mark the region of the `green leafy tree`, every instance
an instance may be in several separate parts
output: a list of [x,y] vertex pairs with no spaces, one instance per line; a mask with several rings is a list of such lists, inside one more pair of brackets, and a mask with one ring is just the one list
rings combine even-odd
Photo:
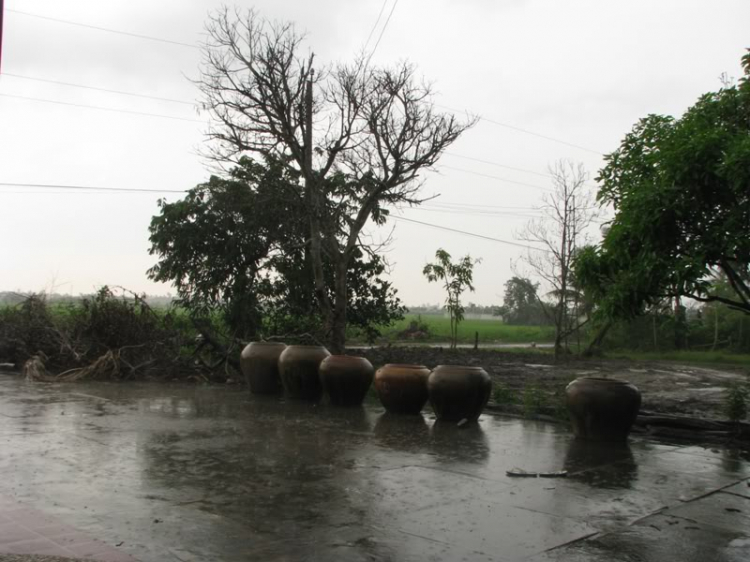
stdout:
[[545,305],[538,296],[539,283],[535,283],[525,277],[514,276],[505,283],[503,305],[496,310],[502,316],[505,323],[515,325],[541,325],[549,322]]
[[[160,201],[160,213],[153,217],[150,228],[151,253],[160,259],[147,273],[153,280],[174,283],[181,303],[199,318],[208,318],[214,310],[219,310],[225,323],[237,337],[247,339],[262,335],[309,332],[324,337],[320,332],[322,321],[316,301],[312,268],[306,243],[307,225],[303,203],[295,196],[292,185],[299,179],[292,169],[271,158],[264,164],[244,157],[226,178],[215,177],[189,191],[184,199],[171,203]],[[402,316],[404,310],[391,284],[380,277],[386,266],[378,255],[366,256],[360,248],[353,253],[347,273],[347,296],[350,322],[371,338],[378,334],[375,325],[385,325]],[[330,261],[324,261],[324,274],[333,287],[334,267]]]
[[[598,201],[614,206],[615,215],[601,244],[581,252],[576,261],[576,271],[581,280],[594,295],[600,316],[611,319],[633,318],[664,299],[673,299],[677,310],[680,296],[708,303],[720,303],[750,315],[750,118],[750,57],[749,53],[743,57],[744,76],[737,86],[729,86],[704,95],[679,118],[651,115],[641,120],[625,138],[618,149],[605,157],[606,166],[600,171]],[[711,290],[716,272],[725,276],[731,289],[729,294]]]
[[467,289],[473,292],[473,268],[475,264],[480,263],[480,259],[472,259],[468,254],[455,263],[451,262],[451,255],[443,249],[438,249],[435,255],[437,262],[432,264],[428,264],[424,267],[423,272],[429,282],[441,282],[446,290],[447,296],[444,308],[449,311],[450,319],[451,349],[455,349],[457,344],[458,326],[464,317],[464,309],[460,300],[461,294]]
[[[182,305],[199,317],[206,317],[214,310],[220,310],[226,323],[238,337],[254,337],[260,329],[262,320],[261,300],[273,294],[271,279],[263,273],[272,267],[271,261],[300,240],[301,232],[294,198],[275,196],[289,190],[288,184],[294,180],[285,167],[273,162],[266,166],[245,158],[238,166],[232,169],[227,179],[212,176],[208,182],[190,190],[185,198],[176,202],[159,201],[160,213],[152,218],[150,228],[151,254],[159,256],[159,262],[148,271],[148,276],[157,281],[174,283]],[[283,221],[285,229],[278,228]]]

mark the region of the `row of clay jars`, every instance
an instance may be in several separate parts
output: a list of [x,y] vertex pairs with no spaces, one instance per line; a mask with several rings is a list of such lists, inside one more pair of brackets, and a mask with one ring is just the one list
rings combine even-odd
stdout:
[[252,392],[257,394],[278,393],[284,389],[290,398],[307,400],[316,402],[327,392],[333,405],[352,406],[361,404],[372,382],[375,370],[366,358],[341,355],[331,355],[324,346],[293,345],[287,346],[281,343],[267,342],[253,342],[244,349],[241,356],[241,366]]
[[491,393],[491,379],[482,368],[444,365],[436,367],[431,373],[426,366],[387,364],[375,373],[371,363],[365,358],[352,356],[332,355],[322,346],[305,346],[268,342],[253,342],[244,349],[241,356],[242,369],[253,393],[277,393],[284,389],[290,398],[303,399],[318,402],[326,392],[334,405],[352,406],[361,404],[374,378],[376,390],[383,405],[391,413],[418,414],[429,399],[438,419],[449,421],[476,420],[484,409]]
[[489,375],[480,367],[441,365],[430,371],[427,367],[420,365],[387,364],[376,372],[375,384],[380,400],[388,412],[404,414],[418,414],[429,399],[437,419],[445,421],[475,421],[480,416],[490,397],[492,385]]
[[[318,401],[326,391],[334,405],[351,406],[361,404],[373,380],[373,367],[367,359],[361,357],[332,355],[322,346],[286,346],[282,343],[254,342],[243,350],[241,360],[243,370],[253,393],[279,393],[283,385],[290,397]],[[440,365],[432,371],[421,365],[387,364],[374,374],[375,386],[381,402],[389,412],[401,414],[418,414],[429,399],[438,419],[449,421],[476,420],[487,403],[491,390],[491,380],[482,368]],[[621,441],[626,439],[637,416],[641,402],[641,394],[635,386],[624,381],[582,376],[569,384],[566,390],[566,402],[574,432],[579,438],[601,441]]]

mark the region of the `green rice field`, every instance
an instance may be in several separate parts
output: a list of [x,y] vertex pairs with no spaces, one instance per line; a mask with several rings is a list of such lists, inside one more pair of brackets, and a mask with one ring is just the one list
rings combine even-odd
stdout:
[[[458,338],[460,343],[474,343],[475,333],[478,333],[480,343],[548,343],[554,340],[554,329],[550,326],[520,326],[504,324],[501,320],[489,319],[466,319],[458,325]],[[399,335],[406,330],[412,321],[416,321],[427,326],[428,338],[414,341],[438,342],[449,341],[450,335],[450,318],[439,315],[419,315],[407,314],[404,319],[382,330],[383,336],[390,341],[398,341],[406,339]]]

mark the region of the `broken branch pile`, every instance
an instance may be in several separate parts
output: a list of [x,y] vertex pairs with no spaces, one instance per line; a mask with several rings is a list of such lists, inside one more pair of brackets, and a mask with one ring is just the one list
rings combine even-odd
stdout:
[[235,376],[230,355],[238,355],[233,344],[223,345],[219,336],[213,336],[217,345],[196,345],[196,335],[207,331],[171,309],[155,311],[147,304],[144,297],[124,290],[118,295],[105,286],[94,296],[72,304],[50,305],[43,296],[31,295],[18,305],[0,310],[0,361],[22,366],[23,375],[30,380],[46,382],[72,382],[82,380],[172,379],[223,380]]

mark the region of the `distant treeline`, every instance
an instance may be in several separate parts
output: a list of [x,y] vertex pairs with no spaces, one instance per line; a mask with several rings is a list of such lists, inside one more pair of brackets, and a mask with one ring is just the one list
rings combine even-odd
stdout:
[[[418,306],[407,306],[408,313],[413,314],[438,315],[447,314],[442,304],[423,304]],[[484,306],[473,303],[469,303],[464,306],[466,315],[484,315],[499,316],[498,307],[490,305]]]
[[[90,299],[96,296],[96,292],[91,292],[93,293],[76,295],[53,293],[45,293],[45,299],[48,304],[79,303],[86,299]],[[0,291],[0,306],[17,305],[22,303],[35,293],[29,292]],[[160,308],[171,306],[174,302],[173,296],[151,296],[143,294],[139,296],[139,300],[143,300],[150,306]],[[126,296],[122,298],[133,300],[136,298]]]

